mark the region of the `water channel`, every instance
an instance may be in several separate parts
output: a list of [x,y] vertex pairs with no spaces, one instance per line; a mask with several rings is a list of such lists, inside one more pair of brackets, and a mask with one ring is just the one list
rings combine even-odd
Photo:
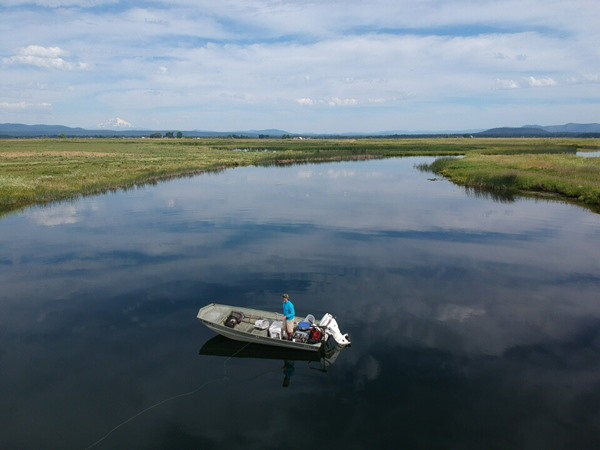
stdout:
[[[474,194],[414,167],[431,158],[402,158],[373,161],[299,165],[275,168],[243,168],[21,211],[0,219],[0,390],[1,449],[197,449],[325,447],[329,449],[400,448],[487,448],[600,448],[600,215],[558,201],[526,199],[500,200]],[[214,334],[195,319],[198,308],[213,301],[279,312],[283,293],[289,293],[299,315],[332,313],[354,342],[328,368],[316,361],[229,351],[200,351],[215,343]]]

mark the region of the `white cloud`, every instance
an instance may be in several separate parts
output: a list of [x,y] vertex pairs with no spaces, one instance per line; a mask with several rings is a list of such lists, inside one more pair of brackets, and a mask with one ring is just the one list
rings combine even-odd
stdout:
[[299,104],[305,106],[322,105],[326,105],[331,107],[342,106],[354,106],[358,105],[358,101],[353,98],[340,98],[336,97],[316,99],[305,97],[303,98],[299,98],[294,101]]
[[353,98],[341,98],[333,97],[327,100],[327,104],[330,106],[354,106],[358,104],[357,100]]
[[567,81],[572,84],[595,84],[600,83],[600,73],[595,73],[597,74],[587,74],[579,76],[574,76],[569,78]]
[[495,88],[498,89],[515,89],[519,88],[519,84],[515,81],[511,79],[496,79],[495,82]]
[[556,86],[557,84],[555,80],[549,77],[537,78],[531,76],[526,79],[530,87],[541,87]]
[[497,59],[509,59],[511,58],[507,55],[501,52],[493,52],[492,56]]
[[600,83],[600,73],[595,73],[597,74],[587,74],[582,77],[582,78],[585,82],[592,83]]
[[90,69],[90,65],[85,63],[73,63],[67,61],[63,58],[69,56],[69,53],[59,47],[45,47],[37,45],[30,45],[26,47],[19,49],[16,54],[8,58],[4,58],[3,62],[9,65],[13,64],[30,65],[43,68],[63,70],[86,70]]
[[314,105],[316,103],[310,98],[300,98],[296,99],[296,102],[301,105],[308,106]]

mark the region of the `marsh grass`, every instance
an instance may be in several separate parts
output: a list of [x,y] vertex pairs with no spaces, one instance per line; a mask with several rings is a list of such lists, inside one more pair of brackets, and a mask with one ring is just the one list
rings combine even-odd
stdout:
[[[543,160],[552,154],[574,154],[578,148],[599,149],[598,141],[559,139],[453,139],[335,139],[278,140],[238,139],[84,139],[52,139],[0,140],[0,214],[34,204],[40,204],[152,183],[171,178],[227,169],[232,167],[255,165],[259,166],[409,156],[448,156],[465,155],[476,175],[467,175],[466,169],[446,161],[438,171],[458,181],[485,185],[485,168],[496,171],[494,184],[503,189],[521,182],[525,187],[524,169],[505,167],[511,160],[498,160],[522,153],[543,154]],[[567,183],[564,178],[587,179],[585,186],[595,186],[593,179],[598,177],[595,163],[585,162],[577,171],[558,170],[544,184],[538,179],[525,178],[530,187],[551,189]],[[598,193],[572,187],[564,190],[587,201],[597,201]],[[539,160],[536,167],[550,175]],[[576,180],[574,187],[582,183]]]
[[499,192],[513,193],[524,192],[531,194],[556,194],[571,200],[596,207],[600,205],[600,158],[583,158],[568,154],[526,154],[504,155],[470,154],[461,159],[440,158],[430,165],[429,169],[448,178],[455,183],[473,188]]

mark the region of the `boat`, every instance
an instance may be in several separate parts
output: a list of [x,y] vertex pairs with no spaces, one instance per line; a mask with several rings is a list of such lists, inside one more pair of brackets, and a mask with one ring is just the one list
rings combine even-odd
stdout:
[[266,311],[243,307],[212,303],[200,308],[197,318],[210,329],[223,336],[238,341],[309,351],[318,351],[326,341],[332,339],[341,347],[351,346],[349,335],[341,333],[336,320],[331,314],[327,313],[318,321],[310,314],[301,320],[297,317],[294,321],[294,334],[286,339],[282,330],[284,316],[279,313]]

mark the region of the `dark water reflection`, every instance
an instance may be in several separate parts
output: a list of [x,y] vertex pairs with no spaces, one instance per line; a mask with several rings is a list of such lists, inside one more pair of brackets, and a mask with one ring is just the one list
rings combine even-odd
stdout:
[[[93,448],[273,448],[315,435],[330,448],[591,448],[600,446],[600,216],[562,203],[520,199],[508,203],[466,194],[463,189],[412,168],[427,159],[409,159],[272,168],[247,168],[26,211],[0,220],[0,316],[1,448],[20,449],[42,448],[83,449],[97,442]],[[294,360],[290,385],[283,389],[285,359],[198,354],[214,335],[194,318],[200,305],[215,301],[278,311],[280,293],[289,292],[300,314],[332,312],[354,342],[327,371],[313,370],[315,362]],[[156,404],[152,409],[100,438],[131,417]]]

